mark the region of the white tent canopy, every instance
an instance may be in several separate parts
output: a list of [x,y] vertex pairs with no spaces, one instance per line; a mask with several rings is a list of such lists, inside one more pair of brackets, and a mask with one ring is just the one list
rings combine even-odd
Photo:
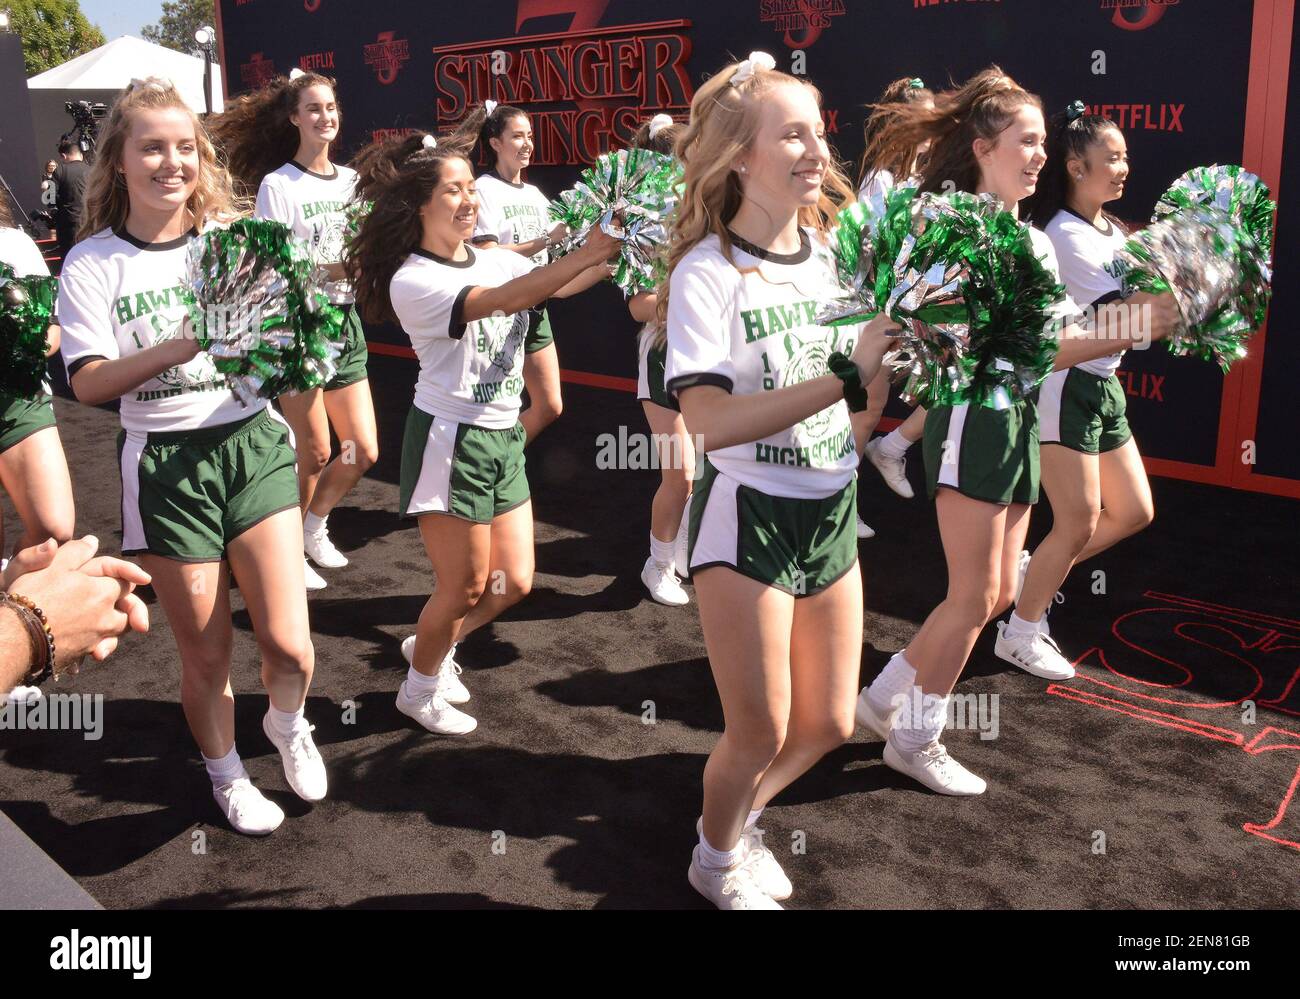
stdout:
[[[123,89],[135,78],[157,76],[170,79],[190,106],[200,114],[206,110],[203,92],[204,59],[150,43],[132,36],[125,35],[28,80],[29,89],[104,90]],[[212,67],[213,112],[223,111],[220,64],[214,61]]]

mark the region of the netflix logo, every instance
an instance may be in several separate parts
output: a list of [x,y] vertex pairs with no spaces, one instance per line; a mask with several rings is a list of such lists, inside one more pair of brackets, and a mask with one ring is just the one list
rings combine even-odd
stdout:
[[1090,105],[1087,110],[1089,114],[1102,116],[1113,121],[1122,129],[1141,129],[1183,133],[1182,116],[1186,104],[1165,104],[1116,104]]
[[1163,395],[1163,386],[1166,376],[1145,372],[1136,372],[1124,370],[1118,370],[1115,375],[1124,386],[1125,395],[1146,399],[1162,403],[1166,400]]
[[306,72],[319,72],[323,70],[333,70],[335,66],[335,51],[328,51],[308,54],[301,56],[299,62],[299,67]]
[[373,68],[380,83],[386,85],[393,83],[402,66],[410,57],[408,39],[394,39],[395,31],[380,32],[376,42],[363,46],[365,63]]
[[262,52],[254,52],[248,62],[240,65],[240,79],[247,86],[251,88],[258,88],[270,81],[275,75],[274,61],[265,58]]
[[410,128],[381,128],[372,131],[372,141],[379,142],[397,138],[403,138],[419,130]]

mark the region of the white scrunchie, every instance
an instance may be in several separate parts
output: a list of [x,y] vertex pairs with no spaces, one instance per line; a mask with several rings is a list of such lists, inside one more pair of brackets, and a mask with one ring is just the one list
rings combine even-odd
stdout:
[[755,51],[750,53],[749,57],[741,62],[729,81],[731,85],[738,86],[751,78],[756,69],[775,70],[776,62],[773,56],[768,53],[760,51]]
[[436,138],[431,134],[425,134],[422,139],[422,146],[426,149],[435,149],[437,146]]
[[491,117],[498,106],[498,102],[490,99],[484,100],[484,106],[487,117]]
[[649,124],[648,136],[653,141],[663,129],[674,125],[674,119],[669,115],[665,113],[659,113],[652,118]]
[[293,67],[288,74],[289,79],[293,80],[306,75],[305,71],[298,67]]

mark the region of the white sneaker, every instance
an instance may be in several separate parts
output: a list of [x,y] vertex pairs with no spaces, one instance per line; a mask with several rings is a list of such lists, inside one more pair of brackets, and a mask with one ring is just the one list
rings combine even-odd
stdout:
[[474,718],[452,706],[438,693],[428,694],[421,697],[408,697],[405,679],[399,689],[396,700],[398,710],[417,721],[427,730],[438,734],[461,735],[469,733],[477,727],[477,722]]
[[[454,644],[443,659],[438,676],[439,683],[438,694],[450,704],[460,704],[468,702],[471,698],[471,694],[459,678],[463,668],[454,660],[456,646]],[[404,639],[401,645],[401,652],[408,664],[412,664],[416,638],[415,634]]]
[[866,728],[882,740],[887,739],[895,718],[901,709],[901,704],[893,708],[885,714],[878,712],[868,695],[868,688],[864,687],[859,694],[855,711],[855,717],[858,724]]
[[688,870],[688,880],[695,889],[719,909],[726,910],[781,910],[782,906],[758,886],[754,874],[758,854],[751,853],[740,863],[729,869],[712,869],[701,866],[699,858],[699,848],[698,843],[693,851],[691,864]]
[[682,587],[673,570],[673,565],[662,565],[650,557],[646,562],[641,573],[641,579],[655,601],[670,606],[682,606],[689,603],[689,596]]
[[284,814],[278,805],[263,796],[259,790],[253,786],[250,779],[245,776],[226,784],[214,786],[213,791],[214,798],[229,822],[236,831],[249,835],[268,835],[280,826],[284,819]]
[[[742,843],[745,848],[746,861],[753,860],[753,877],[758,887],[770,897],[778,901],[788,899],[793,893],[793,886],[771,851],[763,843],[764,831],[756,826],[750,826],[742,831]],[[702,836],[702,816],[697,819],[696,834]]]
[[327,585],[327,581],[315,571],[304,556],[304,570],[306,590],[310,591],[326,589]]
[[914,491],[906,476],[906,458],[894,458],[881,452],[879,446],[883,438],[874,438],[866,444],[864,454],[878,471],[888,486],[896,493],[905,498],[914,498]]
[[1055,680],[1062,680],[1074,677],[1076,673],[1074,666],[1064,657],[1053,639],[1040,630],[1026,636],[1007,636],[1006,631],[1007,623],[999,620],[996,624],[998,635],[995,644],[995,654],[1000,658],[1038,677]]
[[910,777],[937,793],[958,796],[982,794],[986,789],[986,782],[972,773],[948,755],[945,747],[936,740],[921,750],[913,753],[906,752],[898,748],[892,733],[886,740],[883,756],[884,763],[898,772]]
[[856,531],[858,539],[863,540],[872,538],[877,534],[874,530],[862,520],[860,516],[856,516]]
[[286,778],[290,786],[299,797],[312,803],[325,798],[327,791],[327,779],[324,764],[311,736],[314,726],[304,725],[287,739],[281,736],[272,724],[269,712],[263,718],[262,726],[265,734],[280,753]]
[[348,565],[348,560],[333,544],[329,537],[326,520],[316,532],[309,532],[304,529],[304,549],[307,556],[318,565],[327,568],[341,568]]

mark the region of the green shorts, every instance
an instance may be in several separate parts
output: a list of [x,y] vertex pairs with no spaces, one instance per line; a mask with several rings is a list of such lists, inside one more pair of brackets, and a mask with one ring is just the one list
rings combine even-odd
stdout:
[[0,394],[0,454],[39,431],[56,425],[51,395],[41,392],[32,396],[23,396]]
[[812,595],[830,586],[857,564],[858,552],[856,533],[856,479],[823,500],[776,497],[744,485],[719,471],[706,457],[690,501],[688,558],[691,574],[719,564],[796,597]]
[[299,506],[299,490],[288,426],[269,407],[246,419],[196,430],[160,433],[122,431],[117,439],[122,487],[123,554],[148,553],[183,562],[211,562],[223,559],[230,541],[271,515]]
[[554,340],[547,310],[543,308],[539,310],[531,310],[529,314],[529,327],[525,337],[524,349],[526,354],[537,352],[552,344]]
[[672,410],[676,408],[665,391],[666,345],[657,348],[645,343],[640,351],[638,370],[638,383],[637,396],[638,400],[648,400],[664,408]]
[[1132,438],[1132,433],[1126,417],[1126,397],[1116,375],[1102,377],[1079,368],[1070,368],[1053,372],[1040,386],[1038,403],[1040,443],[1061,445],[1073,450],[1089,454],[1098,454],[1116,450]]
[[1032,400],[1025,400],[1002,410],[969,404],[936,407],[928,411],[924,427],[923,450],[929,496],[933,498],[940,486],[949,487],[971,498],[1002,505],[1014,503],[1031,504],[1037,503],[1040,477],[1037,408]]
[[519,422],[509,429],[489,429],[436,417],[413,406],[408,413],[403,439],[398,510],[404,516],[420,516],[427,513],[447,513],[475,523],[489,524],[494,517],[527,503],[530,496],[525,470],[524,447],[525,432]]
[[336,362],[336,374],[323,386],[326,391],[342,388],[367,378],[368,349],[364,331],[355,305],[349,305],[344,308],[344,345]]

